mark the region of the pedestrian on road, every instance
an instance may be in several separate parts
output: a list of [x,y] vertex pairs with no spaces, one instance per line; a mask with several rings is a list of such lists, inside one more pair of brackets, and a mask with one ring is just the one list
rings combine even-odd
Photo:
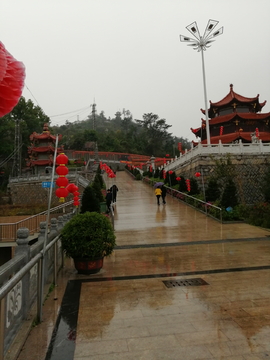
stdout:
[[166,202],[165,199],[167,191],[164,185],[161,186],[162,196],[161,194],[163,203],[165,206]]
[[118,190],[118,187],[114,184],[110,189],[110,190],[112,194],[112,202],[115,203],[116,203],[116,199]]
[[161,187],[157,187],[155,190],[155,194],[157,199],[157,205],[160,205],[160,198],[162,194],[162,192],[160,188]]
[[110,208],[112,200],[112,194],[110,189],[108,189],[107,192],[105,199],[106,201],[107,209],[107,213],[111,212],[110,211]]

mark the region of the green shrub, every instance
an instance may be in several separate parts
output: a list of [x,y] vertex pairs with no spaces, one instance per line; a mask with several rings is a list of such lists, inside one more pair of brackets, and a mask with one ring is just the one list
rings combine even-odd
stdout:
[[61,238],[63,249],[68,257],[77,258],[97,258],[110,255],[115,247],[115,235],[111,224],[108,218],[104,215],[93,212],[85,212],[85,213],[74,216],[64,227],[61,232]]

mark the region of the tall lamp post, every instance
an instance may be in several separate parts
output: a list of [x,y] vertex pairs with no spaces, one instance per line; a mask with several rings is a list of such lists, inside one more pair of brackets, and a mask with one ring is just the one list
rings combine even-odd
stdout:
[[180,41],[189,43],[188,46],[192,46],[194,50],[201,52],[202,58],[203,81],[204,89],[205,107],[206,129],[207,141],[207,145],[211,145],[210,138],[209,122],[208,115],[208,105],[206,87],[205,72],[204,57],[203,53],[210,46],[209,44],[214,41],[213,39],[223,33],[223,27],[222,27],[214,32],[212,32],[216,26],[220,22],[213,20],[209,20],[203,36],[201,36],[196,21],[187,26],[186,29],[196,38],[191,38],[186,36],[180,35]]

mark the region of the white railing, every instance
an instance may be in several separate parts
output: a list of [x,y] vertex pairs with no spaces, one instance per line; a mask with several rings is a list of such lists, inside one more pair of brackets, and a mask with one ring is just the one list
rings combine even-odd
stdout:
[[210,145],[198,143],[197,147],[193,147],[189,150],[186,150],[184,154],[180,154],[180,158],[171,159],[171,162],[168,161],[165,167],[166,171],[175,169],[186,162],[199,155],[207,156],[217,154],[227,154],[229,153],[233,155],[269,154],[270,154],[270,143],[262,143],[261,139],[258,143],[242,143],[240,139],[238,144],[222,144],[220,141],[219,144],[208,144]]

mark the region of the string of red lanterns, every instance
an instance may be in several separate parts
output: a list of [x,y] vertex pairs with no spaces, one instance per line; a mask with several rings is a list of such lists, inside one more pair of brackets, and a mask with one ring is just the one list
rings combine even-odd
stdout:
[[186,181],[187,185],[187,189],[189,193],[190,191],[190,180],[188,179]]
[[55,195],[59,198],[59,202],[65,202],[65,198],[66,198],[68,194],[68,189],[67,191],[66,187],[69,181],[68,180],[65,176],[66,175],[67,175],[69,171],[67,167],[64,165],[68,163],[68,158],[63,152],[56,157],[56,163],[60,165],[56,168],[56,172],[59,176],[60,177],[56,180],[56,184],[60,187],[56,190]]

